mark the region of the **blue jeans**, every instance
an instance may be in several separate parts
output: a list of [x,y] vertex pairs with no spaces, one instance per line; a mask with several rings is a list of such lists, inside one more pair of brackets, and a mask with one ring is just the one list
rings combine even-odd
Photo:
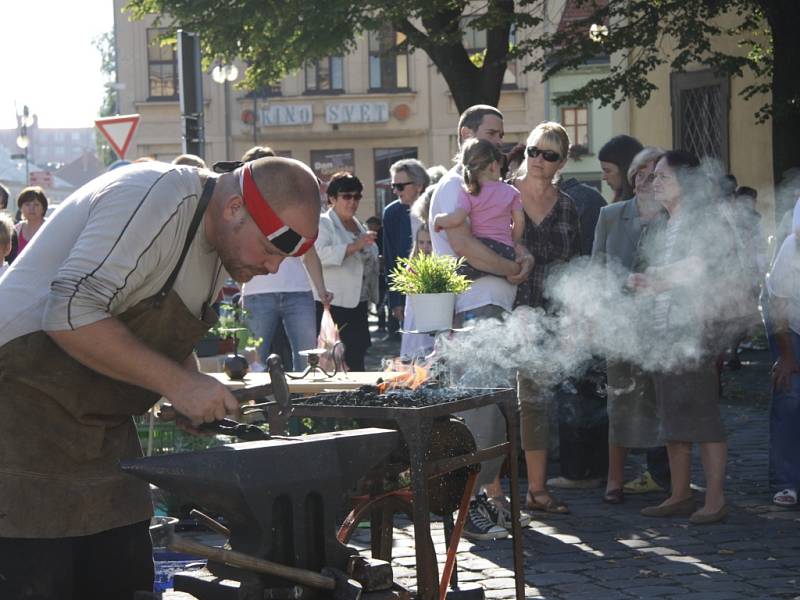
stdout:
[[261,361],[265,362],[270,353],[271,345],[278,323],[282,320],[291,347],[293,358],[292,370],[299,371],[306,367],[307,361],[299,352],[308,349],[315,348],[317,344],[315,307],[313,295],[309,292],[281,292],[244,295],[243,307],[248,311],[247,324],[254,336],[262,338],[262,342],[258,350]]
[[[797,432],[800,427],[800,375],[796,374],[791,377],[791,385],[789,390],[773,390],[770,412],[769,476],[771,485],[776,489],[792,488],[797,490],[800,483],[800,437]],[[800,357],[800,335],[790,330],[792,347],[796,357]],[[773,335],[768,335],[774,359],[778,357],[777,347]]]

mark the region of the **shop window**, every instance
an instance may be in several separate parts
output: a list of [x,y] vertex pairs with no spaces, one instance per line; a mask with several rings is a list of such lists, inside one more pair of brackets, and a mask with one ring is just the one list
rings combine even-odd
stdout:
[[589,146],[589,138],[588,109],[586,106],[566,106],[561,108],[561,123],[568,133],[571,144],[583,146],[588,152]]
[[369,85],[371,91],[393,91],[409,88],[408,69],[408,54],[406,50],[398,50],[398,46],[405,42],[406,36],[390,27],[385,27],[378,31],[369,31]]
[[[473,61],[480,64],[485,54],[487,42],[487,35],[486,30],[478,29],[472,26],[472,22],[474,18],[467,17],[462,20],[463,44],[469,55],[473,57]],[[502,83],[504,88],[517,88],[517,61],[513,59],[508,60]],[[512,48],[516,45],[516,29],[512,26],[509,36],[509,47]]]
[[343,56],[331,56],[319,60],[307,63],[305,69],[306,91],[310,93],[333,92],[340,92],[344,90],[343,75]]
[[417,148],[406,147],[402,148],[374,149],[374,156],[375,201],[375,214],[381,216],[384,208],[395,199],[391,189],[391,177],[389,169],[392,164],[403,159],[414,158],[418,158],[418,153]]
[[160,38],[167,30],[163,28],[152,28],[147,30],[148,64],[149,99],[178,99],[178,80],[177,53],[174,45],[161,45]]

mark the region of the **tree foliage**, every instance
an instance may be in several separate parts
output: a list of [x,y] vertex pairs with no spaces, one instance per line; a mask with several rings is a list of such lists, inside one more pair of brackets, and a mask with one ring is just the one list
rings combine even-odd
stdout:
[[[92,43],[101,56],[101,70],[105,79],[105,90],[102,103],[97,114],[101,117],[113,116],[116,112],[116,92],[114,88],[116,73],[116,56],[113,30],[99,35],[93,39]],[[96,149],[98,157],[106,166],[118,158],[105,138],[100,132],[96,130]]]
[[[355,48],[357,38],[362,32],[390,27],[403,34],[405,39],[395,50],[421,49],[427,53],[447,82],[459,110],[477,102],[497,104],[508,60],[522,56],[518,48],[509,46],[509,35],[512,29],[531,27],[541,22],[540,11],[542,0],[488,0],[473,4],[465,0],[413,0],[406,2],[391,0],[292,0],[226,0],[131,0],[127,8],[136,19],[149,14],[161,14],[160,23],[164,26],[202,32],[203,53],[209,67],[212,60],[230,61],[239,57],[248,64],[242,86],[258,90],[313,61],[332,55],[347,54]],[[486,31],[486,51],[482,61],[471,61],[471,52],[464,46],[464,28],[468,20],[470,28]]]
[[[541,71],[545,79],[561,71],[581,67],[590,57],[601,54],[613,57],[608,75],[596,79],[560,98],[559,102],[580,103],[598,99],[602,105],[611,104],[615,109],[628,99],[640,106],[645,105],[657,87],[647,76],[657,67],[667,64],[673,72],[681,72],[696,64],[701,64],[722,75],[741,76],[749,69],[756,77],[757,81],[743,90],[745,99],[768,91],[772,74],[772,36],[760,2],[753,0],[712,0],[698,1],[676,0],[576,0],[579,6],[591,8],[591,15],[570,22],[568,26],[537,38],[523,41],[523,51],[535,57],[526,68]],[[737,51],[729,54],[718,50],[713,41],[727,35],[736,41]],[[589,35],[592,25],[604,25],[604,34]],[[758,113],[761,120],[767,115],[769,107],[764,105]]]

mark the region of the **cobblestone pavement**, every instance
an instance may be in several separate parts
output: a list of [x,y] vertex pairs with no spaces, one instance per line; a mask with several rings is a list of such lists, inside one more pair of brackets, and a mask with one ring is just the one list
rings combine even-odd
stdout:
[[[765,352],[743,352],[744,369],[725,373],[724,417],[729,433],[729,456],[726,492],[732,511],[726,522],[707,526],[690,526],[686,518],[660,519],[641,517],[640,508],[660,502],[661,494],[628,495],[623,505],[611,506],[600,502],[601,490],[562,490],[557,494],[571,506],[572,514],[538,516],[524,532],[526,598],[559,599],[672,598],[684,600],[707,600],[749,598],[800,598],[800,512],[773,507],[767,481],[768,453],[768,381],[769,355]],[[485,588],[487,598],[514,598],[511,541],[507,540],[474,544],[462,539],[458,552],[460,581],[477,581]],[[395,575],[407,585],[414,585],[412,526],[405,522],[395,532]],[[441,523],[437,523],[433,538],[442,560],[445,551]],[[702,486],[702,473],[696,448],[692,481]],[[359,530],[358,539],[367,540],[368,530]]]
[[[526,598],[612,600],[618,598],[655,598],[693,600],[772,598],[800,598],[800,512],[773,507],[767,481],[768,443],[768,389],[769,355],[765,352],[748,351],[742,354],[744,369],[725,373],[724,418],[729,431],[729,455],[726,492],[732,513],[726,522],[708,526],[690,526],[686,518],[664,519],[644,518],[638,513],[642,507],[660,502],[661,495],[628,496],[622,505],[612,506],[601,503],[601,489],[559,491],[558,496],[570,504],[572,515],[538,515],[524,532]],[[460,541],[458,557],[460,582],[477,582],[485,588],[487,598],[497,599],[514,598],[511,540],[476,543]],[[409,522],[397,521],[393,553],[396,578],[406,585],[415,586],[413,530]],[[444,543],[441,523],[434,523],[434,541],[441,561],[444,557]],[[377,356],[392,354],[392,343],[377,341],[373,350]],[[696,448],[692,482],[702,486],[702,474]],[[370,532],[360,528],[351,543],[364,547]],[[187,598],[182,593],[164,598]]]

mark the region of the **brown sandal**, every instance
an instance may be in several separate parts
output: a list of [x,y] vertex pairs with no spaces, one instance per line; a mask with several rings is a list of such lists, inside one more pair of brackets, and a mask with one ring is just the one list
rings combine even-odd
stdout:
[[[552,514],[569,514],[570,510],[567,505],[551,496],[547,490],[535,491],[527,490],[526,506],[527,510],[544,512]],[[547,502],[540,502],[536,500],[537,495],[538,497],[547,496]]]
[[609,504],[620,504],[624,502],[624,492],[622,488],[618,488],[607,491],[603,496],[603,502]]

